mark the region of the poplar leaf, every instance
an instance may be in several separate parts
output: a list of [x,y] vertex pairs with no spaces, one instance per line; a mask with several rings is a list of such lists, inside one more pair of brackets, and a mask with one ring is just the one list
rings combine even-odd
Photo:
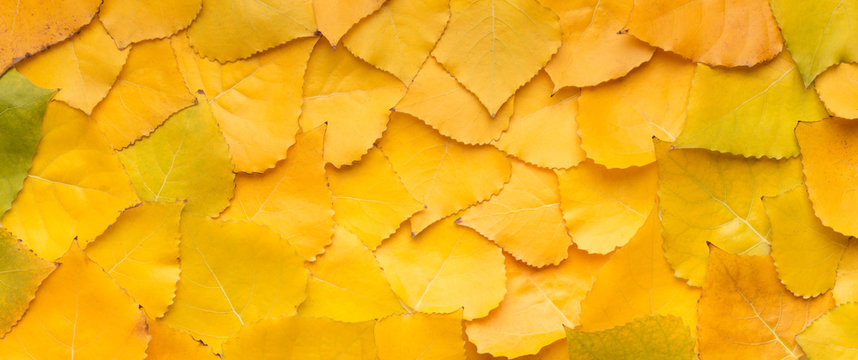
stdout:
[[126,293],[97,265],[88,259],[80,248],[73,244],[68,251],[59,261],[61,265],[41,284],[35,298],[23,318],[0,342],[0,352],[5,358],[16,359],[34,358],[41,359],[64,359],[69,358],[135,360],[143,358],[150,338],[143,313]]
[[842,305],[821,316],[802,332],[796,336],[796,340],[809,359],[853,359],[858,357],[858,329],[854,326],[858,320],[858,304],[852,303]]
[[101,0],[60,0],[47,3],[41,0],[21,0],[15,2],[15,7],[8,3],[0,9],[0,38],[4,39],[0,49],[0,72],[6,72],[8,68],[23,59],[43,50],[47,47],[71,37],[94,18],[101,4]]
[[340,38],[350,30],[357,22],[379,9],[386,0],[352,0],[345,2],[338,0],[313,0],[313,8],[315,16],[315,20],[318,25],[319,30],[331,44],[335,45],[339,43]]
[[296,314],[296,307],[304,300],[308,274],[301,259],[290,245],[266,227],[246,222],[214,220],[186,213],[182,216],[180,254],[181,260],[181,278],[178,283],[175,300],[169,311],[163,318],[164,324],[186,332],[212,347],[214,352],[219,353],[227,338],[243,327],[261,320]]
[[233,179],[235,178],[226,143],[213,118],[205,96],[198,95],[196,105],[187,108],[172,116],[152,134],[119,152],[119,158],[129,175],[140,198],[147,201],[165,201],[188,200],[185,209],[189,212],[213,217],[228,206],[234,188]]
[[22,190],[2,219],[2,225],[41,257],[50,260],[56,259],[64,254],[75,239],[83,246],[91,241],[113,223],[124,209],[139,203],[131,183],[115,153],[102,133],[98,130],[95,122],[83,113],[60,102],[53,101],[48,104],[42,125],[42,138]]
[[79,34],[36,55],[16,65],[16,69],[38,86],[45,88],[59,88],[55,98],[83,111],[89,115],[98,103],[104,99],[118,77],[129,54],[129,49],[119,50],[98,20],[94,21],[82,29]]
[[413,238],[407,222],[389,239],[376,250],[375,254],[392,289],[409,308],[424,313],[447,313],[463,308],[463,319],[472,319],[484,317],[501,302],[504,294],[504,267],[502,251],[475,231],[453,224],[457,216],[451,216],[434,224]]
[[435,58],[470,91],[476,95],[492,116],[496,115],[501,107],[512,95],[544,66],[561,45],[561,32],[558,16],[534,0],[507,0],[503,1],[483,0],[451,0],[450,5],[451,17],[448,25],[433,51]]
[[[499,191],[510,178],[511,168],[509,161],[501,152],[492,147],[465,145],[442,136],[418,120],[406,114],[395,112],[392,116],[386,132],[378,145],[387,157],[406,189],[413,198],[425,205],[426,209],[417,212],[410,220],[411,230],[416,234],[440,219],[453,214],[473,204],[487,199]],[[417,158],[414,154],[421,154]]]
[[750,66],[774,58],[783,49],[783,39],[772,15],[768,0],[733,1],[721,0],[636,0],[627,24],[628,33],[658,48],[679,54],[686,58],[709,65],[733,67],[740,66]]
[[577,331],[567,328],[567,336],[569,345],[570,359],[574,360],[619,359],[686,360],[695,359],[696,355],[694,351],[695,342],[691,336],[688,327],[678,318],[674,316],[650,316],[637,319],[624,325],[605,330],[594,332]]
[[169,1],[153,0],[104,0],[99,12],[99,18],[119,48],[124,48],[128,45],[146,40],[166,38],[189,26],[202,9],[202,0],[173,0]]
[[0,294],[0,336],[5,335],[19,320],[25,313],[35,295],[37,289],[43,281],[58,265],[44,260],[34,254],[4,229],[0,228],[0,282],[7,289]]
[[37,87],[14,69],[10,70],[0,77],[0,165],[0,211],[0,217],[11,208],[12,203],[23,186],[37,149],[38,144],[42,134],[42,121],[48,104],[55,91]]
[[211,350],[208,346],[196,341],[189,335],[165,325],[162,321],[154,320],[150,318],[147,322],[148,327],[147,330],[151,337],[148,347],[146,351],[146,360],[217,360],[219,359]]
[[858,80],[858,64],[848,63],[843,63],[832,67],[818,76],[814,83],[814,87],[829,113],[841,118],[854,119],[858,118],[858,89],[854,85]]
[[835,280],[835,284],[832,290],[833,296],[838,305],[850,302],[858,302],[858,241],[851,239],[839,262]]
[[447,314],[427,314],[415,313],[388,317],[377,322],[375,326],[375,337],[378,350],[378,356],[380,360],[409,360],[430,359],[465,360],[465,355],[462,324],[462,312],[461,310]]
[[272,169],[260,174],[241,174],[237,176],[235,184],[235,196],[226,210],[221,214],[221,218],[255,222],[267,226],[279,234],[282,239],[292,244],[300,256],[309,261],[313,261],[332,240],[333,228],[333,213],[331,193],[326,186],[324,164],[322,152],[325,125],[297,136],[295,145],[290,148],[286,160],[282,160]]

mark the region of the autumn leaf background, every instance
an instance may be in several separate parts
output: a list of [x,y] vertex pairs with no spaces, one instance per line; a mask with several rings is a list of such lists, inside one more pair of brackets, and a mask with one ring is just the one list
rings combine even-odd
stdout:
[[11,0],[0,3],[0,318],[0,359],[247,359],[474,360],[677,359],[858,359],[858,124],[857,1],[853,0],[62,0]]

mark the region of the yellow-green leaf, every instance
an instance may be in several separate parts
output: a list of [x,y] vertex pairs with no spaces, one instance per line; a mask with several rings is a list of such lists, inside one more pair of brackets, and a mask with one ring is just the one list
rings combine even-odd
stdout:
[[44,260],[35,255],[24,246],[10,234],[0,227],[0,283],[6,289],[0,293],[0,336],[5,335],[19,320],[25,313],[39,286],[46,277],[56,268],[56,264]]
[[172,116],[152,134],[119,152],[119,157],[129,175],[140,198],[147,201],[166,201],[187,200],[186,210],[193,213],[209,216],[215,216],[226,208],[233,193],[235,176],[227,145],[213,117],[205,97],[199,94],[197,100],[198,104],[185,109]]
[[602,331],[588,332],[566,329],[570,356],[570,360],[632,359],[663,360],[690,360],[696,358],[694,338],[690,334],[688,326],[679,318],[674,316],[651,316],[640,318],[626,324]]

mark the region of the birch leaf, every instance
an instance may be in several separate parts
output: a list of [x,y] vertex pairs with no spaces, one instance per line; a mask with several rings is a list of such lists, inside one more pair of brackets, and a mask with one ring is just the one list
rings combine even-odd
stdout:
[[179,260],[179,228],[180,216],[184,203],[144,202],[140,205],[124,211],[113,225],[86,248],[87,255],[101,267],[142,306],[148,315],[153,318],[162,317],[173,300],[180,273]]
[[552,171],[535,167],[513,159],[511,179],[497,195],[484,202],[467,209],[457,223],[471,228],[493,241],[516,258],[532,266],[541,267],[547,265],[557,265],[566,258],[572,240],[566,230],[562,217],[557,177]]
[[394,75],[407,85],[410,84],[442,34],[450,17],[449,2],[442,0],[388,0],[379,10],[360,21],[342,39],[343,45],[352,53],[371,64]]
[[463,308],[463,317],[468,320],[485,316],[500,303],[504,293],[504,272],[503,255],[500,249],[473,230],[453,224],[457,216],[452,216],[434,224],[412,239],[410,227],[406,223],[389,239],[376,250],[375,254],[393,290],[410,309],[425,313],[447,313]]
[[297,306],[304,300],[308,273],[303,266],[303,262],[291,246],[266,227],[246,222],[214,220],[186,213],[182,216],[180,253],[182,276],[178,283],[175,300],[169,311],[163,318],[164,324],[186,332],[207,344],[217,353],[221,353],[221,347],[228,337],[243,327],[262,320],[295,314]]
[[344,48],[334,49],[324,41],[320,40],[312,52],[305,77],[303,94],[304,98],[303,111],[299,120],[301,127],[305,132],[327,122],[328,129],[325,135],[325,160],[337,167],[350,164],[360,159],[383,133],[388,121],[390,110],[403,95],[406,89],[402,83],[395,77],[375,68],[352,55]]
[[679,54],[686,58],[711,65],[731,67],[742,66],[750,66],[771,59],[783,49],[783,40],[767,0],[736,1],[718,0],[636,0],[627,25],[630,34],[656,47]]
[[674,141],[684,126],[687,100],[694,68],[693,64],[669,53],[657,52],[652,60],[623,78],[594,87],[583,89],[579,101],[577,120],[582,147],[595,163],[611,168],[624,168],[649,164],[655,160],[652,142],[653,137],[666,141]]
[[858,29],[858,25],[852,20],[858,12],[858,3],[851,1],[843,1],[827,0],[810,3],[798,1],[770,0],[773,14],[786,42],[787,47],[795,60],[806,86],[812,83],[816,76],[831,66],[841,62],[858,62],[858,50],[850,34]]
[[18,193],[22,188],[36,152],[39,141],[42,135],[42,122],[48,104],[55,91],[36,87],[13,68],[0,77],[0,124],[0,169],[0,217],[9,210]]
[[450,22],[433,51],[435,58],[470,91],[474,93],[486,107],[493,117],[505,102],[546,64],[561,45],[561,32],[558,17],[535,0],[513,0],[503,1],[481,0],[452,0],[450,4],[451,14]]
[[10,234],[0,227],[0,281],[4,286],[5,290],[0,295],[0,336],[4,336],[19,320],[25,313],[34,297],[37,289],[43,281],[58,265],[44,260],[35,255]]
[[307,265],[311,275],[307,289],[307,297],[298,310],[302,316],[325,317],[338,321],[351,322],[360,322],[383,318],[405,312],[384,276],[372,253],[356,236],[340,226],[336,226],[334,234],[333,242],[316,261]]
[[106,96],[119,75],[128,56],[129,49],[119,50],[98,20],[94,20],[91,24],[83,28],[79,34],[61,43],[18,64],[16,68],[36,85],[45,88],[59,88],[55,98],[83,111],[89,115],[97,104]]
[[0,38],[5,39],[0,47],[0,72],[6,72],[8,68],[23,59],[43,50],[47,47],[71,37],[94,18],[101,4],[101,0],[63,0],[47,3],[40,0],[22,0],[16,2],[14,7],[9,2],[0,11]]
[[815,215],[805,187],[799,186],[792,190],[771,198],[763,198],[763,203],[771,223],[772,255],[779,277],[788,290],[796,295],[807,298],[817,296],[829,290],[834,286],[837,268],[849,242],[849,238],[823,225]]
[[186,210],[192,213],[210,216],[215,216],[227,206],[233,194],[233,166],[230,160],[227,145],[213,118],[205,97],[199,94],[197,98],[198,103],[179,112],[172,116],[152,134],[119,152],[119,157],[130,177],[139,196],[145,201],[166,201],[187,200]]
[[709,254],[707,243],[713,244],[732,254],[751,255],[768,255],[771,241],[771,227],[761,200],[763,196],[776,196],[801,185],[800,163],[796,158],[778,161],[766,158],[757,160],[696,149],[681,149],[669,150],[669,144],[657,142],[656,149],[658,160],[659,186],[658,194],[661,218],[664,229],[664,245],[665,255],[678,277],[688,280],[689,285],[698,286],[703,285]]
[[[578,165],[585,157],[577,132],[577,121],[578,99],[580,91],[576,89],[564,89],[552,94],[552,83],[545,71],[540,73],[518,91],[515,98],[515,104],[509,127],[493,144],[503,151],[533,165],[549,168],[567,168]],[[539,141],[532,141],[538,137]]]
[[601,269],[591,291],[587,295],[581,305],[581,323],[580,330],[589,331],[610,329],[633,321],[643,316],[651,316],[662,315],[679,317],[684,324],[692,329],[692,334],[696,336],[697,320],[697,305],[701,290],[689,286],[681,279],[674,277],[673,272],[664,257],[662,231],[657,211],[652,211],[643,226],[629,243],[615,252]]
[[44,259],[53,260],[63,255],[76,238],[83,246],[100,234],[127,208],[140,202],[119,160],[102,133],[98,130],[94,121],[81,112],[62,103],[53,101],[48,104],[42,125],[42,136],[32,167],[21,191],[9,210],[2,219],[3,226]]
[[299,39],[249,58],[224,64],[202,58],[195,54],[187,44],[187,40],[180,34],[171,40],[182,73],[189,88],[193,91],[202,91],[206,94],[213,115],[224,135],[237,172],[264,172],[286,157],[287,150],[295,141],[295,136],[298,131],[298,120],[301,113],[301,94],[304,74],[315,38]]
[[322,146],[326,127],[322,126],[311,131],[298,135],[295,144],[290,149],[286,160],[280,161],[276,167],[261,174],[241,174],[237,176],[235,195],[228,207],[221,216],[226,219],[232,219],[253,222],[268,226],[296,248],[299,255],[310,261],[323,252],[325,247],[330,244],[333,231],[333,214],[331,194],[326,185]]
[[311,0],[202,0],[203,9],[188,29],[187,35],[194,50],[202,56],[223,63],[241,59],[288,42],[296,38],[313,36],[316,27]]
[[625,245],[638,231],[645,221],[655,203],[658,176],[656,165],[650,165],[620,169],[609,169],[588,160],[573,168],[557,172],[559,182],[560,204],[566,226],[577,247],[591,253],[607,254],[617,247]]
[[334,45],[338,44],[341,37],[349,31],[357,22],[378,10],[386,0],[352,0],[348,1],[332,0],[313,0],[313,8],[315,16],[315,20],[322,35]]
[[35,358],[40,359],[101,359],[138,360],[144,357],[150,337],[147,333],[145,317],[142,312],[127,294],[97,265],[90,261],[77,245],[73,245],[60,260],[61,264],[41,285],[26,314],[10,333],[0,340],[0,353],[7,359]]
[[476,345],[478,352],[499,356],[514,357],[537,353],[540,349],[565,337],[564,327],[575,328],[580,322],[581,302],[592,287],[598,271],[608,257],[589,255],[571,246],[567,259],[559,265],[540,269],[535,269],[517,261],[508,255],[506,259],[507,281],[506,296],[497,309],[493,310],[489,316],[466,323],[466,332],[470,341]]
[[424,207],[409,195],[383,153],[374,147],[360,162],[343,169],[337,169],[331,165],[327,169],[327,178],[333,197],[334,221],[342,225],[361,240],[369,249],[374,249],[385,239],[395,232],[399,225]]
[[711,257],[699,304],[699,350],[701,359],[790,358],[799,359],[803,354],[794,337],[814,320],[834,305],[830,293],[811,300],[802,299],[792,295],[779,281],[770,256],[746,256],[732,255],[713,246],[709,246]]
[[183,82],[168,40],[142,42],[132,47],[127,60],[115,83],[106,96],[94,109],[92,115],[101,130],[107,137],[114,149],[121,149],[152,132],[174,113],[195,103],[195,98],[188,90]]
[[99,11],[99,18],[119,48],[124,48],[131,44],[146,40],[166,38],[189,26],[201,11],[202,5],[202,0],[178,0],[166,2],[158,0],[105,0]]
[[647,44],[623,32],[634,4],[634,0],[593,0],[577,1],[555,0],[540,0],[541,3],[559,15],[563,35],[561,47],[544,68],[555,83],[554,91],[570,86],[579,87],[592,86],[624,76],[633,69],[650,60],[655,50]]
[[414,313],[388,317],[377,322],[375,326],[375,337],[380,360],[411,360],[430,359],[465,360],[465,355],[462,324],[462,314],[461,310],[448,314],[426,314]]
[[854,182],[858,175],[858,144],[853,140],[858,132],[858,124],[850,120],[831,118],[817,123],[800,123],[795,130],[801,151],[803,170],[809,195],[815,213],[822,223],[838,232],[850,236],[858,236],[858,224],[851,215],[858,207],[858,194],[854,190]]
[[466,89],[438,63],[431,56],[425,63],[409,87],[405,95],[395,107],[396,111],[409,114],[421,120],[442,134],[465,144],[487,144],[496,139],[508,128],[513,109],[514,100],[508,100],[495,116],[490,115],[482,105],[477,97]]
[[768,157],[777,159],[797,156],[799,151],[793,130],[799,121],[817,121],[828,117],[824,107],[812,89],[805,89],[793,63],[788,53],[784,52],[770,62],[751,68],[725,69],[698,64],[692,83],[689,99],[687,121],[684,129],[673,145],[678,148],[702,148],[749,157]]
[[[396,112],[392,115],[388,129],[379,143],[379,147],[388,158],[409,194],[418,201],[426,205],[426,209],[415,214],[410,221],[412,231],[416,234],[440,219],[453,214],[473,204],[487,199],[495,193],[509,180],[511,170],[509,162],[501,152],[489,146],[474,146],[461,144],[440,135],[418,120],[408,115]],[[415,158],[414,154],[422,155]]]

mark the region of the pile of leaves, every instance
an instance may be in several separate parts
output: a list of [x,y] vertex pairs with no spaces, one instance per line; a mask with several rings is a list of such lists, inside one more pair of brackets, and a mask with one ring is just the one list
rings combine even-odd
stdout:
[[858,145],[858,97],[857,1],[851,0],[126,0],[16,0],[0,5],[0,270],[0,359],[412,359],[715,359],[858,358]]

